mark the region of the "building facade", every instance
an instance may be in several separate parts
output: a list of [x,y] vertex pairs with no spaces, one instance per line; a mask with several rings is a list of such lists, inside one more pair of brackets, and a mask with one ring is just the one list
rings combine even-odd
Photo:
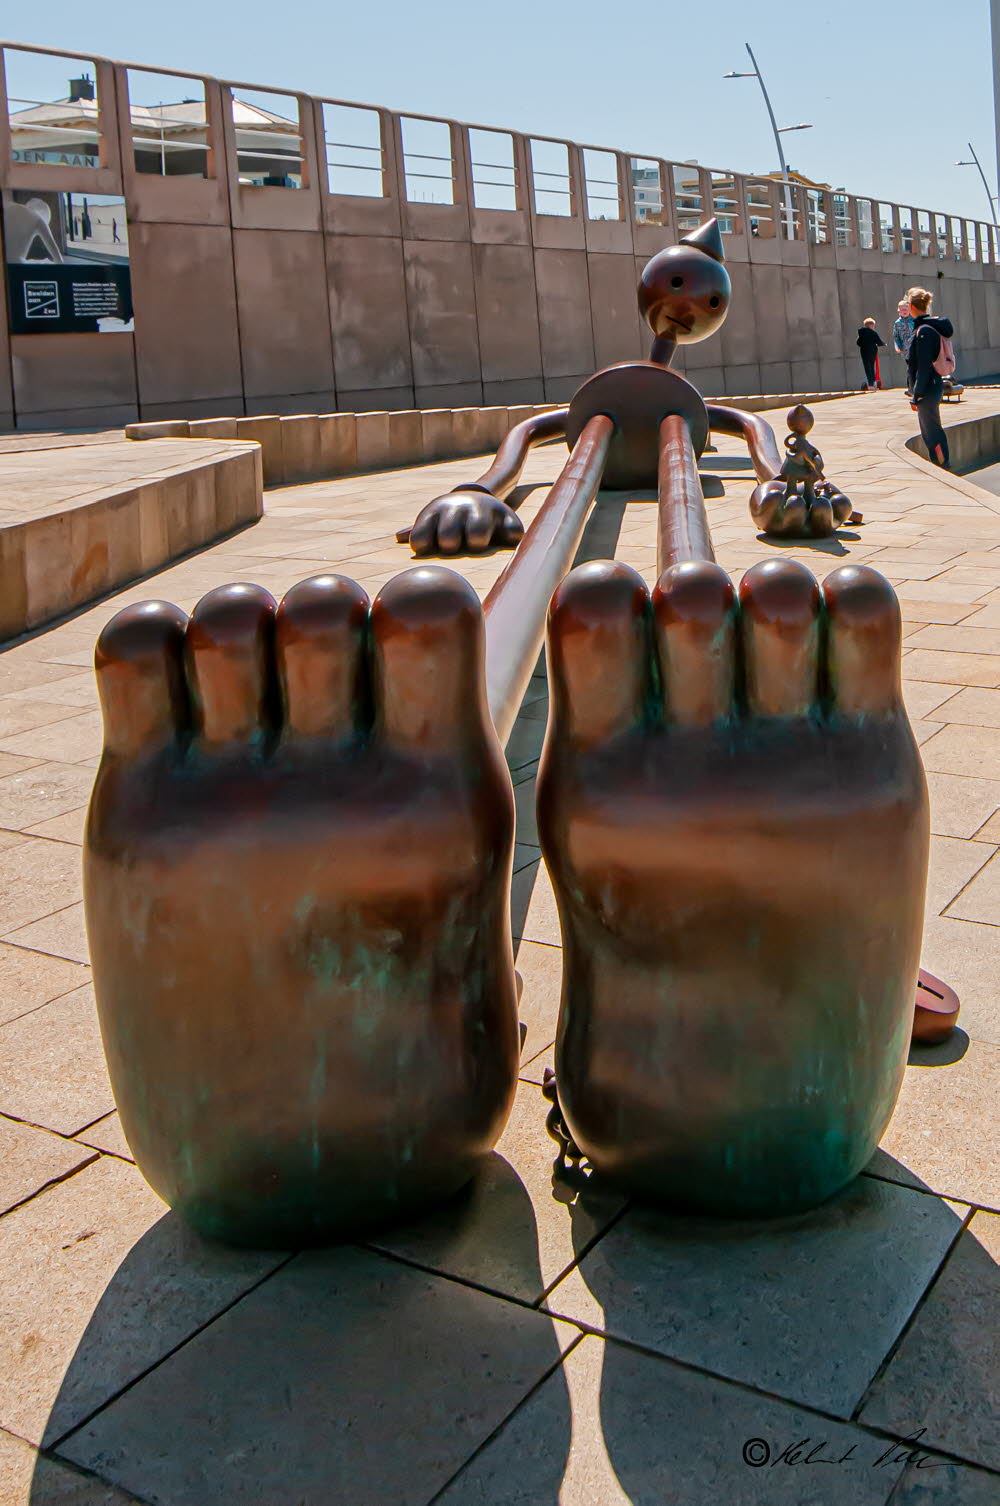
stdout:
[[[0,316],[0,426],[111,426],[133,419],[561,401],[596,367],[645,355],[649,340],[636,311],[636,279],[646,259],[712,214],[720,219],[734,291],[730,315],[719,335],[685,351],[679,363],[705,395],[860,387],[856,327],[871,314],[887,339],[901,292],[912,283],[927,284],[955,323],[960,374],[968,378],[1000,370],[1000,246],[993,226],[796,181],[789,210],[776,180],[364,106],[4,43],[0,81],[0,182],[7,293]],[[883,361],[886,384],[902,382],[902,365]]]

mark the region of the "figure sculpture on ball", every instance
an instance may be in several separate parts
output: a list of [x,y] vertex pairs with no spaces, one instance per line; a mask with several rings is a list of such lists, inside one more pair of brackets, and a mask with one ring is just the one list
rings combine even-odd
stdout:
[[660,424],[667,414],[682,414],[688,424],[697,457],[705,450],[710,432],[740,438],[747,444],[759,483],[751,502],[751,516],[769,533],[784,536],[818,537],[828,535],[851,513],[847,498],[828,482],[815,487],[810,500],[793,507],[782,504],[787,488],[775,434],[764,418],[723,404],[705,403],[695,388],[670,367],[677,345],[701,342],[719,330],[729,310],[731,288],[718,221],[713,218],[652,258],[642,272],[638,290],[639,309],[654,336],[649,361],[621,363],[601,370],[580,386],[569,406],[527,419],[510,431],[485,474],[426,504],[411,526],[396,533],[418,555],[480,553],[492,547],[517,547],[524,528],[509,501],[531,447],[563,436],[572,447],[588,419],[601,412],[614,419],[616,431],[604,476],[605,487],[635,489],[656,486]]
[[759,483],[751,495],[750,514],[764,532],[774,536],[797,537],[824,537],[830,535],[838,525],[849,521],[860,522],[861,516],[853,512],[851,502],[835,485],[824,477],[822,456],[806,437],[813,426],[814,416],[804,404],[798,404],[786,415],[790,432],[784,441],[786,456],[776,479]]

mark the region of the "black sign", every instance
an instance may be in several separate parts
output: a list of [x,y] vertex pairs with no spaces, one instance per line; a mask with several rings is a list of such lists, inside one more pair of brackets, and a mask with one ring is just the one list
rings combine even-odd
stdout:
[[113,318],[128,323],[133,318],[130,273],[128,265],[31,262],[7,264],[11,334],[26,334],[42,332],[91,333],[99,331],[99,319]]

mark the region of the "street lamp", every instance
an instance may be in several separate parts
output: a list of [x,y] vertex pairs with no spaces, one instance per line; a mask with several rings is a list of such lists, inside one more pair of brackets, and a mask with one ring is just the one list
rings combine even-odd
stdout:
[[994,196],[990,192],[989,184],[971,141],[968,145],[973,161],[958,161],[953,165],[960,166],[974,166],[978,169],[990,206],[990,222],[996,224],[996,212]]
[[784,189],[786,224],[786,235],[792,239],[793,227],[793,217],[790,178],[781,140],[781,135],[786,132],[812,128],[811,124],[802,123],[778,128],[770,99],[755,57],[749,43],[744,43],[753,66],[753,72],[730,72],[724,75],[724,79],[747,78],[756,78],[760,85],[770,121],[777,149]]

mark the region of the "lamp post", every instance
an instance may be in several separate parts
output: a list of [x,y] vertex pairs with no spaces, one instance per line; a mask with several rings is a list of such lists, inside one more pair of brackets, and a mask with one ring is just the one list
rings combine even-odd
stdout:
[[802,123],[778,128],[773,110],[767,90],[755,57],[749,43],[744,43],[753,66],[753,72],[730,72],[724,75],[724,79],[747,78],[756,78],[760,85],[776,144],[784,190],[784,196],[787,238],[791,239],[793,231],[793,216],[790,178],[781,140],[781,135],[786,132],[812,128],[810,124]]
[[971,142],[967,143],[973,161],[958,161],[953,165],[960,166],[975,166],[978,170],[985,189],[990,207],[990,223],[996,224],[996,201],[990,191],[989,184],[979,159]]

